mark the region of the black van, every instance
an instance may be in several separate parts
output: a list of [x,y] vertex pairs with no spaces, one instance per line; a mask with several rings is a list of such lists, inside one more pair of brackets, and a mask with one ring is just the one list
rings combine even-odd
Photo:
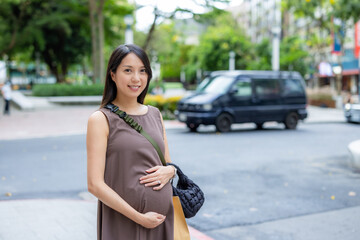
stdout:
[[276,71],[217,71],[212,73],[206,78],[201,83],[194,94],[179,101],[175,114],[178,120],[187,124],[188,128],[192,131],[196,131],[200,124],[207,125],[215,125],[218,132],[224,132],[231,131],[231,123],[241,123],[252,122],[256,124],[258,129],[262,128],[264,122],[273,121],[284,123],[287,129],[295,129],[299,119],[304,120],[307,116],[307,112],[306,107],[307,103],[304,80],[298,72]]

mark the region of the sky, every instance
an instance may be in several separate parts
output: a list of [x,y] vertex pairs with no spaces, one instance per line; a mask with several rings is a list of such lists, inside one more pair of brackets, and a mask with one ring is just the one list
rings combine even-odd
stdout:
[[[143,31],[148,29],[153,21],[153,6],[157,6],[160,11],[165,12],[171,12],[175,10],[177,6],[183,8],[192,10],[197,13],[204,13],[206,10],[199,6],[194,3],[195,1],[201,3],[205,1],[201,0],[134,0],[139,5],[143,5],[148,6],[140,8],[136,12],[136,29]],[[240,4],[243,0],[231,0],[229,5],[221,4],[215,6],[223,9],[229,6],[235,6]],[[188,14],[183,14],[176,17],[183,18],[188,18],[192,16]]]

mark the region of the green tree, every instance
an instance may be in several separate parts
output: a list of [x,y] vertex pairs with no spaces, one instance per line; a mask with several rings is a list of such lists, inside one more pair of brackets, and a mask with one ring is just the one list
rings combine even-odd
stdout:
[[280,70],[292,71],[292,70],[300,72],[303,76],[309,71],[309,64],[307,60],[308,54],[304,40],[296,36],[290,36],[283,39],[282,39],[280,47]]
[[[145,51],[149,50],[150,45],[154,35],[156,27],[162,22],[165,20],[168,20],[175,19],[177,14],[180,13],[186,13],[194,16],[198,15],[200,15],[195,13],[193,9],[187,9],[178,7],[174,10],[171,12],[163,12],[159,10],[157,6],[152,6],[153,7],[153,12],[154,18],[152,23],[148,31],[146,39],[143,44],[142,47]],[[227,0],[206,0],[201,3],[197,1],[192,1],[196,4],[205,8],[206,9],[210,10],[217,9],[215,5],[218,3],[228,3],[231,1]],[[146,6],[137,6],[137,9],[139,9]],[[147,6],[151,6],[151,5],[145,5]]]
[[250,40],[229,13],[224,12],[216,18],[215,24],[208,27],[205,33],[201,36],[199,45],[194,47],[190,54],[190,61],[186,66],[187,75],[193,80],[195,76],[196,69],[201,69],[205,71],[225,70],[229,68],[229,52],[233,50],[236,54],[236,69],[247,69],[250,65],[249,63],[253,61],[255,57],[253,46]]
[[118,45],[124,42],[123,37],[125,29],[124,16],[128,14],[132,14],[134,10],[134,6],[127,3],[127,0],[119,0],[121,1],[113,0],[88,0],[89,4],[89,11],[91,31],[91,42],[92,46],[91,57],[93,72],[93,81],[105,81],[105,58],[104,53],[109,45],[111,46],[108,52],[114,48],[113,44]]
[[[253,45],[255,52],[253,61],[249,61],[248,64],[248,69],[257,70],[271,70],[272,68],[271,62],[272,54],[271,43],[268,39],[264,39],[258,44]],[[282,57],[281,53],[279,57]],[[282,46],[282,44],[279,45]]]
[[[280,50],[280,70],[289,71],[297,71],[304,75],[308,72],[308,65],[309,67],[308,58],[309,54],[308,53],[306,44],[304,40],[297,36],[289,36],[281,39]],[[261,43],[254,45],[255,53],[255,57],[253,61],[249,62],[248,69],[257,70],[272,70],[271,60],[272,56],[271,47],[271,43],[268,39],[264,39]]]
[[27,41],[34,46],[34,52],[39,52],[42,58],[56,78],[59,83],[64,82],[69,65],[81,62],[83,57],[90,53],[90,44],[88,16],[88,11],[86,7],[86,0],[73,1],[69,0],[62,1],[60,5],[57,1],[51,1],[33,0],[30,7],[29,5],[28,26],[23,31],[29,34]]
[[181,67],[183,63],[180,62],[180,48],[181,44],[180,40],[181,36],[179,32],[174,28],[174,22],[171,23],[164,23],[157,27],[156,32],[153,38],[153,42],[151,45],[151,55],[155,55],[157,57],[157,61],[161,64],[161,77],[168,80],[173,79],[179,79]]
[[350,20],[352,24],[356,23],[360,18],[360,2],[358,1],[337,0],[333,0],[334,10],[333,15],[338,18],[344,20],[342,21],[346,21]]
[[25,18],[27,6],[28,6],[28,2],[24,0],[2,0],[0,7],[0,32],[1,36],[0,41],[0,56],[3,56],[5,54],[9,56],[10,58],[19,42],[19,39],[22,39],[22,29],[26,24]]
[[[71,0],[65,0],[60,3],[54,0],[50,1],[38,0],[26,1],[24,0],[10,1],[4,0],[0,6],[1,15],[0,20],[0,33],[5,36],[0,45],[0,52],[7,54],[12,58],[16,53],[20,53],[31,50],[33,59],[37,53],[48,66],[52,74],[54,74],[58,82],[64,82],[68,67],[72,64],[80,62],[85,55],[89,54],[90,44],[88,17],[88,10],[84,5],[86,6],[86,0],[73,1]],[[10,27],[5,27],[7,23]]]

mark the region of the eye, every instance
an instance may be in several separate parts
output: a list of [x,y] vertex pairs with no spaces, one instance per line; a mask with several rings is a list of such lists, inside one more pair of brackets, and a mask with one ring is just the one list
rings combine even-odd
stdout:
[[125,69],[124,72],[128,72],[127,73],[131,72],[131,69]]
[[146,73],[146,69],[144,68],[145,69],[141,69],[140,72],[142,73]]

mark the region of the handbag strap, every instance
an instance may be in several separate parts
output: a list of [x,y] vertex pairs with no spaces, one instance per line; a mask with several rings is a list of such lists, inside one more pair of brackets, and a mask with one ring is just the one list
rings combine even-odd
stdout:
[[139,124],[125,112],[121,110],[115,105],[111,103],[109,103],[104,107],[109,109],[113,112],[117,114],[121,118],[130,126],[145,137],[153,146],[157,152],[163,165],[165,166],[167,165],[163,154],[160,148],[156,142],[147,132],[143,130],[142,126]]

